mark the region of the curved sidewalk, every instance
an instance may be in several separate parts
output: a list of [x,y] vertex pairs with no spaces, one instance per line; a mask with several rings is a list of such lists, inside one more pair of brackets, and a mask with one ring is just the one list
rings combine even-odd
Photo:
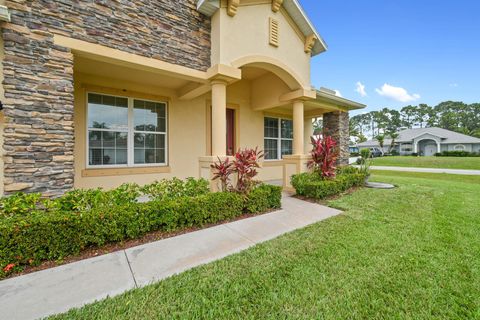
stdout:
[[375,170],[399,171],[408,172],[415,172],[438,173],[442,173],[462,175],[480,175],[480,170],[472,170],[454,169],[432,168],[405,167],[391,166],[371,166],[370,169]]
[[316,204],[307,202],[284,195],[282,202],[282,209],[274,212],[228,223],[131,248],[33,273],[0,281],[0,319],[35,319],[62,312],[108,297],[117,295],[128,290],[144,286],[197,266],[225,257],[281,235],[339,214],[341,211]]

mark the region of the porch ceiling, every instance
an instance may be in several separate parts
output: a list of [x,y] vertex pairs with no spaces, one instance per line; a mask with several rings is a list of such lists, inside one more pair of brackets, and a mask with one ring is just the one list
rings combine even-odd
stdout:
[[160,75],[157,73],[151,72],[144,70],[131,68],[124,66],[108,63],[91,59],[81,56],[75,56],[74,65],[74,71],[87,74],[104,77],[116,79],[120,81],[134,82],[140,84],[160,87],[177,90],[187,85],[190,81],[166,75]]

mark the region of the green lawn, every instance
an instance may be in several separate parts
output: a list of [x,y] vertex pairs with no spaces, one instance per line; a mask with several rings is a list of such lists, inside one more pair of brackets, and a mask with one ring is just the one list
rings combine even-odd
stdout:
[[189,271],[156,284],[61,315],[55,319],[307,319],[480,319],[480,177],[379,171],[374,173],[372,180],[394,183],[399,187],[392,190],[363,189],[330,202],[332,206],[344,209],[345,213],[216,262]]
[[465,169],[480,170],[480,157],[437,157],[431,156],[427,157],[399,156],[388,156],[373,159],[372,165],[385,166],[413,167],[428,168]]

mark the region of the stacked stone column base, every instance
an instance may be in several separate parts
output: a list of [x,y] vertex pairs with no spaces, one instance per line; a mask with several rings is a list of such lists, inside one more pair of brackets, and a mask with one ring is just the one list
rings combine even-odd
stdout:
[[335,112],[325,113],[323,116],[323,130],[324,134],[332,137],[337,143],[339,150],[339,154],[337,162],[337,165],[349,165],[349,139],[350,141],[349,132],[349,116],[348,112],[336,111]]

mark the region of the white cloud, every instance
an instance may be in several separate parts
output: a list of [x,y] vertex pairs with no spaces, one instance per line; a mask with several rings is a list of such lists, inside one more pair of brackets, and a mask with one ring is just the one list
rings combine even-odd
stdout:
[[455,87],[455,88],[459,86],[457,83],[452,83],[448,85],[451,87]]
[[375,88],[376,92],[380,95],[400,102],[411,102],[420,99],[421,96],[418,94],[409,94],[406,89],[405,89],[401,87],[396,87],[386,83],[380,88],[382,89]]
[[359,96],[366,97],[367,95],[367,94],[365,90],[365,85],[363,84],[359,81],[356,83],[356,87],[355,91],[361,95]]
[[335,95],[339,97],[343,97],[340,91],[338,90],[333,90],[335,91]]

